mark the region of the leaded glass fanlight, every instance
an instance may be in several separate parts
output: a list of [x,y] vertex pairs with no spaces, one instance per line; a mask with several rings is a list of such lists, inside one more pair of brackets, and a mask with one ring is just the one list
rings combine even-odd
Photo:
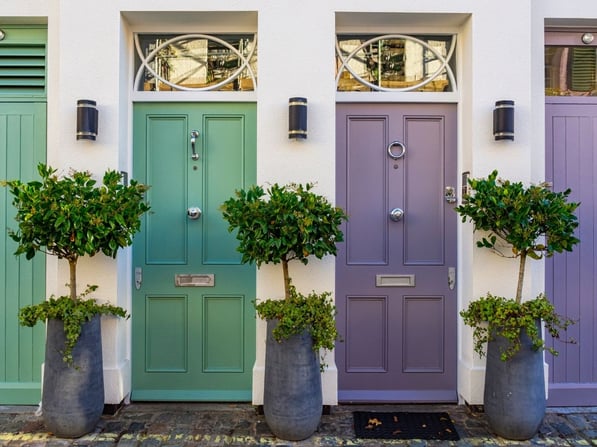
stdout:
[[257,81],[257,40],[254,34],[221,34],[217,35],[195,34],[176,35],[158,34],[135,34],[136,60],[136,73],[134,84],[136,91],[212,91],[216,90],[241,91],[251,91],[256,89]]
[[453,92],[457,90],[455,75],[455,61],[456,35],[415,36],[396,34],[389,34],[380,36],[343,34],[336,37],[336,82],[338,91],[414,91]]

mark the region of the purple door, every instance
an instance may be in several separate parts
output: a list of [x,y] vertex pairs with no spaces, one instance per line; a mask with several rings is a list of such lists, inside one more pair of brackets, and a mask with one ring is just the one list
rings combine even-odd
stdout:
[[395,402],[452,402],[457,400],[456,383],[457,336],[456,267],[456,221],[453,194],[456,189],[456,105],[447,104],[338,104],[337,112],[337,203],[347,211],[350,220],[344,225],[345,241],[339,245],[336,268],[336,304],[338,309],[337,324],[344,341],[336,346],[340,401]]
[[554,191],[561,191],[571,187],[571,199],[582,203],[577,211],[579,222],[577,232],[580,242],[571,253],[557,254],[546,261],[546,292],[559,313],[578,321],[569,328],[566,336],[576,339],[577,344],[568,344],[551,340],[552,346],[561,353],[556,357],[545,355],[550,365],[549,396],[548,404],[559,406],[597,405],[597,343],[596,338],[597,322],[597,240],[595,236],[597,221],[597,103],[596,97],[576,98],[546,97],[546,179],[553,183]]

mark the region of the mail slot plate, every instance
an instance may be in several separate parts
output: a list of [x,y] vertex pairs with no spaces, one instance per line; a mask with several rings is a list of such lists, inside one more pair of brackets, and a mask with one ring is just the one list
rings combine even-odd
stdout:
[[384,274],[376,275],[376,287],[415,287],[415,274],[396,274],[392,275]]
[[215,274],[175,274],[175,287],[214,287],[215,283]]

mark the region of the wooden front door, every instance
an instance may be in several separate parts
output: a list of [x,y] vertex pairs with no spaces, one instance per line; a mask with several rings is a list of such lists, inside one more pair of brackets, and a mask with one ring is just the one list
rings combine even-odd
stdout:
[[[23,256],[17,257],[13,255],[18,245],[8,237],[8,229],[17,230],[17,223],[14,219],[16,211],[12,205],[13,197],[6,188],[0,187],[0,404],[37,404],[41,398],[41,365],[44,359],[45,325],[37,325],[33,328],[19,326],[18,313],[20,308],[26,305],[42,302],[45,298],[45,255],[39,254],[29,261]],[[38,178],[37,164],[46,160],[46,103],[18,103],[0,102],[0,174],[0,179],[19,179],[29,181]]]
[[255,267],[241,264],[235,236],[229,232],[218,207],[238,189],[256,183],[256,129],[254,104],[143,104],[134,106],[134,177],[151,186],[147,196],[152,209],[144,218],[142,230],[134,242],[133,363],[133,400],[178,400],[251,401],[252,368],[255,355],[255,313],[251,302],[255,297]]
[[452,196],[456,191],[456,106],[447,104],[338,104],[337,112],[337,203],[347,211],[350,220],[344,225],[345,242],[339,245],[336,268],[336,296],[338,328],[345,341],[336,345],[336,358],[339,374],[339,401],[402,402],[456,401],[457,313],[456,290],[456,217]]
[[595,405],[597,401],[597,344],[595,333],[597,325],[597,244],[595,229],[597,222],[597,101],[594,97],[572,98],[546,97],[546,180],[552,183],[554,191],[572,190],[570,200],[582,203],[577,210],[579,224],[576,235],[581,241],[570,253],[558,254],[546,260],[546,295],[554,303],[557,312],[577,321],[568,330],[564,337],[575,339],[578,343],[570,344],[550,339],[549,343],[560,353],[557,357],[546,355],[546,359],[550,365],[548,404],[554,406],[578,406]]

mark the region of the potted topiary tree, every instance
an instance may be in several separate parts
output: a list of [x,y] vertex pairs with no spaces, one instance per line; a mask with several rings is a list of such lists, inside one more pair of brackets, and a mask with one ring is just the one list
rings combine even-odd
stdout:
[[224,217],[228,222],[230,231],[237,230],[238,250],[242,255],[242,262],[260,265],[265,263],[282,264],[285,299],[281,300],[270,299],[256,303],[257,314],[267,321],[267,330],[264,395],[264,414],[269,427],[278,438],[289,440],[299,440],[309,438],[318,427],[322,409],[321,371],[324,366],[319,357],[320,349],[332,350],[338,335],[335,324],[335,307],[331,301],[329,292],[304,295],[298,292],[292,283],[289,273],[289,263],[294,260],[308,265],[310,255],[320,259],[329,254],[336,255],[336,243],[344,239],[339,226],[347,216],[341,209],[333,206],[323,197],[312,192],[313,184],[291,184],[284,186],[275,184],[265,191],[260,185],[236,192],[236,196],[226,201],[222,207]]
[[544,417],[546,405],[542,350],[546,349],[557,356],[555,349],[546,347],[542,335],[541,320],[552,337],[558,338],[561,330],[565,330],[572,321],[556,314],[554,307],[543,294],[531,300],[522,301],[526,261],[570,250],[580,241],[573,235],[578,223],[574,212],[579,204],[567,201],[571,191],[553,192],[546,183],[526,187],[521,183],[498,178],[498,172],[494,171],[485,179],[469,179],[471,193],[463,198],[463,203],[455,208],[465,222],[468,218],[474,225],[474,229],[488,232],[477,243],[477,247],[488,248],[502,256],[519,259],[517,287],[514,300],[490,294],[469,304],[461,313],[465,323],[473,328],[474,350],[483,357],[487,345],[487,361],[485,378],[484,407],[491,428],[502,437],[519,440],[530,439],[538,430]]
[[140,229],[140,216],[150,208],[144,201],[144,192],[149,188],[132,180],[129,185],[122,184],[122,174],[110,170],[104,173],[102,185],[96,185],[89,172],[73,172],[70,176],[58,177],[55,169],[40,163],[37,169],[42,180],[25,183],[18,180],[1,182],[11,190],[19,229],[8,233],[18,245],[15,255],[25,254],[27,259],[32,259],[39,251],[68,261],[70,275],[69,294],[57,298],[53,296],[42,303],[21,308],[19,316],[21,325],[29,326],[47,321],[46,345],[42,395],[43,418],[47,429],[58,436],[72,438],[81,436],[94,428],[102,414],[104,402],[100,315],[129,316],[121,307],[99,303],[88,297],[98,286],[88,286],[84,292],[78,294],[77,263],[81,256],[93,256],[100,252],[115,258],[119,248],[131,245],[133,235]]

